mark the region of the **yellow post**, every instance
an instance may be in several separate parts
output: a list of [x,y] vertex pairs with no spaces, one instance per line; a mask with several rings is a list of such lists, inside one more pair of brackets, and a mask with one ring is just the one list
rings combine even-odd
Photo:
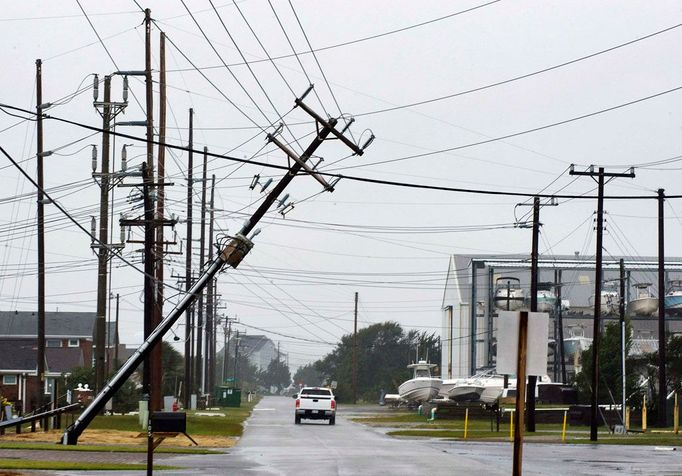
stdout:
[[468,429],[468,416],[469,410],[470,409],[466,408],[465,413],[464,433],[464,439],[468,438],[467,437]]
[[630,407],[628,406],[626,406],[625,411],[625,421],[624,423],[626,431],[629,431],[630,429]]
[[647,415],[646,400],[646,396],[643,397],[642,416],[642,432],[646,432],[647,428]]
[[567,416],[567,412],[565,409],[563,419],[562,438],[562,442],[565,442],[566,440],[566,432]]
[[514,410],[511,410],[510,413],[510,440],[513,441],[514,437]]
[[675,392],[674,399],[674,413],[673,418],[674,422],[674,430],[675,434],[679,434],[679,411],[678,400],[678,396],[677,392]]

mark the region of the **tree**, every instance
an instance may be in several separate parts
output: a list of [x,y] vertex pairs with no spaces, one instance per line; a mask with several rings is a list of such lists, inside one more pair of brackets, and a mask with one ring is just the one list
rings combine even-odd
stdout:
[[298,368],[293,378],[294,384],[297,385],[301,384],[309,386],[321,386],[323,383],[323,378],[320,373],[315,367],[315,364],[307,364]]
[[170,344],[164,341],[162,344],[162,395],[168,395],[179,396],[179,383],[183,381],[184,377],[184,357]]
[[[398,323],[385,321],[359,330],[357,335],[358,349],[358,399],[368,401],[375,401],[379,399],[381,391],[396,391],[400,383],[412,377],[406,365],[414,361],[418,345],[420,357],[428,355],[431,361],[440,361],[439,338],[433,333],[411,331],[406,334]],[[338,386],[334,393],[340,401],[352,401],[353,391],[353,334],[343,335],[340,342],[332,352],[314,364],[314,368],[329,382],[336,381]]]
[[[620,325],[614,321],[607,324],[600,342],[599,355],[599,371],[598,402],[603,403],[610,403],[614,400],[616,404],[622,402],[621,342],[621,334]],[[592,345],[581,353],[582,370],[576,376],[575,382],[581,402],[589,402],[591,398],[592,370]],[[626,396],[631,398],[637,390],[637,386],[639,362],[636,358],[626,357]],[[625,355],[629,354],[632,342],[632,329],[629,320],[626,322]]]
[[268,390],[273,386],[279,390],[288,386],[291,382],[291,375],[288,367],[285,362],[280,361],[276,359],[273,359],[266,370],[259,373],[259,382]]

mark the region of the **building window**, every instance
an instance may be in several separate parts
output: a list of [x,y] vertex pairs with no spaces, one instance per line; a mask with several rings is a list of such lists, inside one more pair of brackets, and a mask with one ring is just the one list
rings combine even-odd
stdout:
[[16,385],[17,383],[17,376],[15,375],[3,375],[2,381],[3,385]]
[[68,342],[68,347],[79,347],[79,339],[69,339]]
[[54,382],[55,378],[49,377],[45,379],[44,385],[44,393],[47,395],[52,395],[54,387]]
[[50,348],[58,347],[62,347],[62,341],[58,339],[47,339],[46,342],[46,347],[52,347]]

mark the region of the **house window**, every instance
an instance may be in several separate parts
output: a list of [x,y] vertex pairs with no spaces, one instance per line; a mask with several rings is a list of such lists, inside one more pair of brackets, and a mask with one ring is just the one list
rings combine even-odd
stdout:
[[16,385],[17,383],[17,376],[15,375],[3,375],[2,381],[3,385]]
[[54,387],[54,378],[49,377],[45,379],[44,385],[44,393],[47,395],[52,395]]
[[58,339],[47,339],[46,342],[46,347],[52,347],[50,348],[58,347],[62,347],[62,341]]
[[79,347],[79,339],[69,339],[68,342],[68,347]]

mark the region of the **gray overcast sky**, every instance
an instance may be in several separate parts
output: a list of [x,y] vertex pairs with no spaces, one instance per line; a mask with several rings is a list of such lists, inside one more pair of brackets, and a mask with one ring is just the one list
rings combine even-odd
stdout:
[[[295,57],[279,22],[298,53],[308,51],[308,43],[287,0],[267,0],[213,1],[220,18],[207,0],[185,2],[220,57],[213,50],[180,1],[140,2],[155,18],[153,62],[158,67],[158,32],[162,28],[177,47],[167,44],[168,142],[187,144],[188,107],[195,110],[195,148],[244,157],[282,165],[287,161],[257,132],[288,112],[283,138],[299,137],[293,148],[306,147],[314,127],[306,113],[291,106],[312,80],[316,91],[305,100],[322,115],[357,114],[351,130],[356,141],[364,141],[370,130],[378,137],[363,157],[347,157],[349,150],[337,142],[324,144],[318,151],[327,171],[385,180],[474,189],[595,195],[592,180],[568,176],[568,165],[600,164],[615,172],[639,164],[636,179],[617,179],[607,185],[607,195],[653,195],[659,187],[678,195],[680,161],[656,162],[681,156],[682,71],[678,45],[682,39],[680,2],[610,1],[291,1],[312,48],[320,51]],[[437,330],[448,254],[457,253],[523,253],[530,249],[530,229],[513,229],[514,205],[524,198],[400,188],[342,180],[333,194],[323,193],[314,178],[302,177],[287,190],[296,207],[285,218],[273,211],[263,220],[255,248],[238,270],[229,270],[220,276],[219,289],[228,314],[247,324],[294,337],[331,342],[352,331],[353,292],[360,292],[360,325],[392,319],[408,327]],[[80,1],[117,66],[111,61],[76,1],[4,2],[0,23],[5,41],[0,56],[4,73],[0,78],[0,102],[30,109],[35,107],[35,58],[43,58],[43,98],[53,103],[82,87],[83,93],[48,111],[53,115],[97,126],[102,122],[92,106],[91,74],[144,68],[143,14],[133,1]],[[28,310],[36,308],[35,190],[13,167],[0,164],[1,308]],[[85,235],[48,206],[48,310],[95,310],[96,262]],[[90,177],[90,147],[102,138],[82,128],[46,121],[45,149],[54,149],[81,140],[46,159],[45,183],[86,228],[98,209],[99,190]],[[254,174],[279,177],[277,170],[211,158],[208,173],[216,175],[217,230],[222,233],[236,232],[262,196],[248,187]],[[612,255],[655,255],[656,202],[649,200],[607,201],[608,223],[604,246]],[[594,253],[592,216],[595,200],[563,200],[559,207],[543,209],[542,253]],[[142,275],[115,261],[111,291],[122,295],[122,339],[129,344],[142,341]],[[31,172],[35,172],[35,124],[12,117],[0,113],[0,143]],[[187,154],[174,152],[168,160],[170,211],[184,218]],[[289,353],[292,367],[317,358],[332,347],[270,334]],[[427,104],[381,112],[376,111],[460,93],[543,70],[665,30],[669,30],[612,51],[519,80]],[[667,201],[667,254],[679,257],[681,200]],[[597,115],[505,139],[489,141],[612,108],[664,92],[668,93]],[[123,120],[143,120],[143,111],[132,97]],[[124,197],[130,189],[116,189],[116,213],[130,211]],[[184,274],[184,256],[172,256],[168,274]],[[130,91],[144,103],[144,84],[133,77]],[[138,144],[129,155],[132,165],[141,163],[144,148]],[[183,52],[213,82],[215,88],[183,58]],[[139,261],[138,245],[128,245],[126,255]],[[113,96],[120,99],[121,81],[114,79]],[[119,127],[120,131],[143,136],[144,130]],[[251,62],[251,71],[242,64],[241,53]],[[279,74],[266,55],[277,58]],[[114,147],[118,164],[122,139]],[[183,224],[176,229],[181,239],[186,235]],[[404,31],[355,42],[399,29]],[[325,83],[316,58],[334,94]]]

